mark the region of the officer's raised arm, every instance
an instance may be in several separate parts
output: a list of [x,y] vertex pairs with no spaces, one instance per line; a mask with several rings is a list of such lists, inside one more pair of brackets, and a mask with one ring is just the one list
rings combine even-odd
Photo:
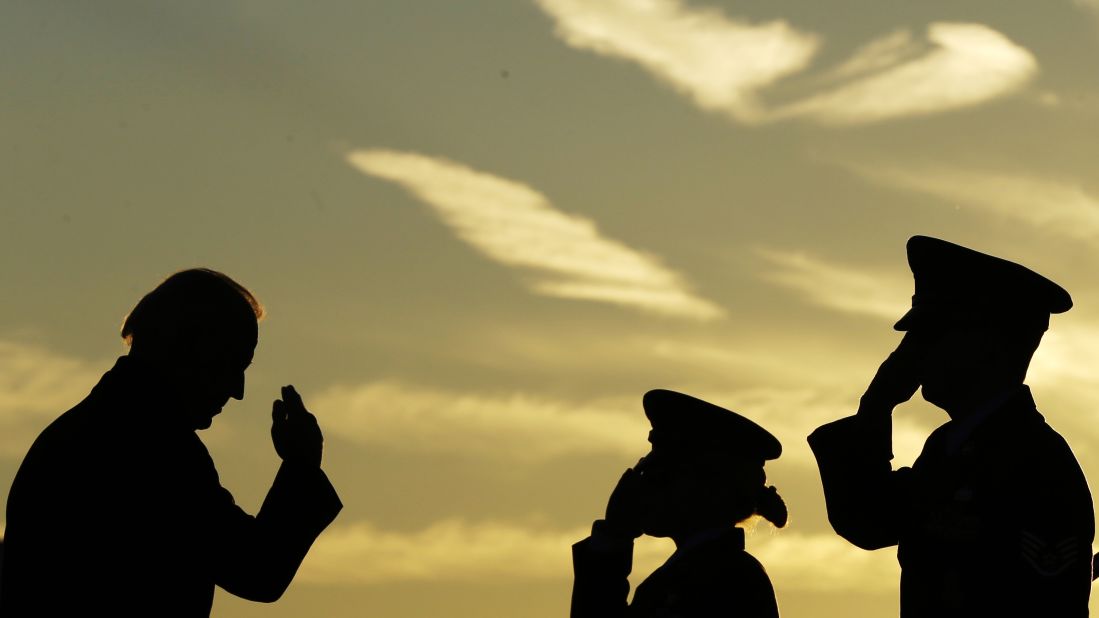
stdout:
[[889,416],[897,406],[911,399],[919,387],[918,365],[922,348],[918,339],[910,333],[906,333],[897,347],[880,366],[871,382],[860,399],[858,415],[870,419],[875,419]]

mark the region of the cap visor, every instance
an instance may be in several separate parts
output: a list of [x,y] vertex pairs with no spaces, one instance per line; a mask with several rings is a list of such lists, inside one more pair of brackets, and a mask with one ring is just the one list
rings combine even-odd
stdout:
[[901,331],[908,331],[914,326],[919,316],[919,312],[914,308],[912,308],[901,317],[894,325],[894,330]]

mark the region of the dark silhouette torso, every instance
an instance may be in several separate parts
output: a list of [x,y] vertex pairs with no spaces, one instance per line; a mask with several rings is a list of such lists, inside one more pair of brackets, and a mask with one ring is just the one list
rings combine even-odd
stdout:
[[777,618],[778,612],[773,587],[761,564],[744,550],[743,529],[733,528],[725,534],[675,555],[640,584],[631,603],[627,605],[628,585],[627,577],[631,568],[630,550],[615,551],[597,547],[590,538],[574,545],[573,553],[576,576],[572,604],[572,618],[644,618],[679,617],[683,618],[728,617]]
[[236,506],[230,493],[222,487],[210,456],[195,432],[161,409],[162,395],[152,390],[128,358],[122,358],[82,402],[52,423],[33,444],[15,478],[7,505],[6,559],[0,601],[6,618],[30,615],[209,616],[215,584],[246,598],[269,602],[282,594],[314,539],[334,518],[342,505],[320,469],[299,469],[283,464],[259,514],[254,518]]

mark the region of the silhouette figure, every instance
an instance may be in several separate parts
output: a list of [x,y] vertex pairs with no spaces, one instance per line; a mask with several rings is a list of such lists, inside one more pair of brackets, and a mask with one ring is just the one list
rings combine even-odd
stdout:
[[[1091,576],[1091,546],[1094,530],[1091,495],[1079,465],[1063,438],[1044,422],[1023,379],[1052,313],[1066,312],[1073,304],[1068,293],[1058,285],[1019,265],[934,238],[915,236],[908,243],[908,257],[916,284],[911,308],[894,327],[906,333],[896,350],[884,361],[862,398],[856,415],[820,427],[808,438],[820,468],[830,522],[837,533],[859,547],[870,550],[897,545],[901,569],[901,614],[904,618],[972,616],[1087,616]],[[923,399],[945,410],[951,419],[931,434],[913,467],[891,470],[891,412],[922,386]]]
[[[764,461],[779,457],[782,447],[774,436],[741,415],[689,396],[666,390],[653,390],[644,395],[643,406],[653,428],[648,437],[653,449],[622,476],[609,499],[605,518],[593,524],[591,536],[573,545],[574,575],[571,618],[746,616],[773,617],[779,616],[771,582],[759,562],[744,550],[744,531],[734,525],[757,513],[781,528],[787,521],[787,510],[774,488],[765,486]],[[672,538],[677,548],[673,555],[638,587],[631,603],[627,603],[634,540],[643,534]]]
[[203,269],[177,272],[140,300],[126,320],[121,331],[131,349],[105,375],[86,398],[47,427],[34,442],[17,472],[7,503],[6,555],[0,585],[0,613],[7,618],[27,616],[209,616],[215,585],[249,600],[272,602],[285,590],[315,539],[343,507],[321,467],[322,441],[321,430],[292,387],[285,387],[273,407],[272,442],[283,462],[258,514],[254,518],[235,504],[232,495],[220,485],[217,470],[195,430],[207,428],[228,400],[244,397],[244,373],[252,359],[262,309],[250,292],[219,272]]

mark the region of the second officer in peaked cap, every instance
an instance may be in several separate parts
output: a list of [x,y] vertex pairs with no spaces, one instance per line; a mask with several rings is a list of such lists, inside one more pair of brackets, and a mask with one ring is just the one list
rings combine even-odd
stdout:
[[[1091,544],[1094,532],[1092,501],[1082,470],[1065,440],[1045,422],[1024,382],[1030,361],[1052,316],[1072,308],[1071,296],[1061,286],[1021,265],[936,238],[917,235],[908,241],[908,258],[916,286],[911,308],[894,326],[905,333],[899,345],[882,364],[862,397],[856,414],[822,426],[808,438],[820,470],[830,522],[838,534],[865,550],[896,546],[901,567],[901,614],[902,618],[981,616],[1087,616],[1091,579]],[[918,389],[927,401],[944,410],[951,419],[932,433],[912,467],[891,468],[891,415],[894,408],[912,397]]]
[[[765,485],[764,463],[781,455],[781,445],[774,436],[744,416],[685,394],[667,390],[651,390],[643,396],[643,407],[652,427],[649,437],[651,451],[632,468],[626,470],[609,498],[605,518],[594,522],[591,535],[573,546],[575,578],[572,599],[571,618],[746,616],[778,617],[772,584],[760,563],[745,551],[744,530],[735,525],[758,514],[780,528],[787,520],[786,507],[774,488]],[[643,534],[673,539],[677,551],[638,587],[632,601],[627,603],[634,540]]]

